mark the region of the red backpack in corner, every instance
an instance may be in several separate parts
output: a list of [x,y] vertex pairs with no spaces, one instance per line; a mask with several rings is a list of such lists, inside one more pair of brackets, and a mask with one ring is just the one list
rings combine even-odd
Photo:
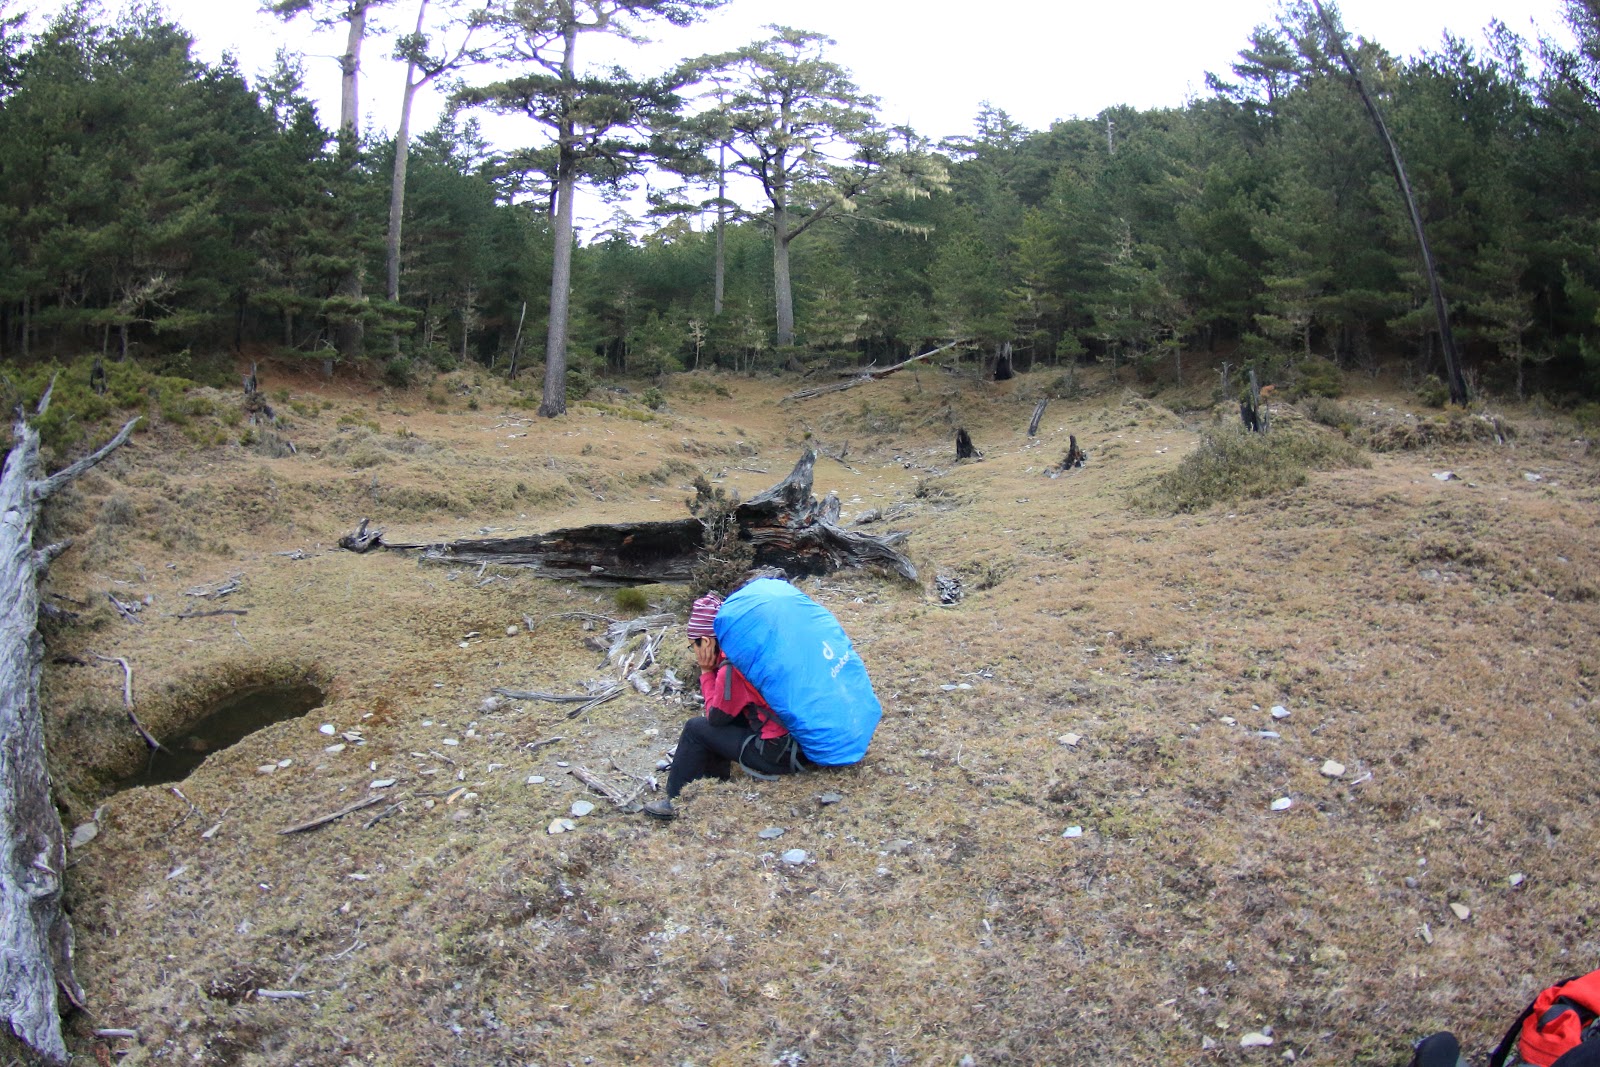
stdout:
[[1551,1067],[1568,1052],[1588,1041],[1600,1041],[1600,969],[1553,985],[1542,991],[1514,1023],[1490,1058],[1490,1067],[1504,1067],[1514,1044],[1521,1060],[1537,1067]]

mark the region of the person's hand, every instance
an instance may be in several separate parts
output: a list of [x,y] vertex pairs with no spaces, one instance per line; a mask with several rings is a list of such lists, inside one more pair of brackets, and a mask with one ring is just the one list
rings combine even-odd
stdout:
[[697,662],[702,673],[715,671],[719,657],[719,650],[715,638],[711,637],[697,639],[694,646]]

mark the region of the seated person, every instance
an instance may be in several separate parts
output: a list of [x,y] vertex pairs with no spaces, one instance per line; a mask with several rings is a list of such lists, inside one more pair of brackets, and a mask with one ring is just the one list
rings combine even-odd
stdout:
[[701,688],[707,714],[687,720],[682,730],[667,781],[665,796],[643,805],[643,813],[663,820],[676,817],[673,801],[690,781],[711,777],[727,779],[735,762],[753,776],[765,778],[796,771],[806,766],[797,744],[759,693],[722,654],[712,628],[723,599],[710,592],[694,602],[686,629],[701,672]]

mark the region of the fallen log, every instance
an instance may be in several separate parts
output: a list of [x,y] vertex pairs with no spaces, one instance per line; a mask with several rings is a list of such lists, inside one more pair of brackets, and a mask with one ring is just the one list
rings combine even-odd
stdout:
[[[392,550],[420,549],[425,560],[456,564],[497,564],[537,568],[540,576],[602,586],[687,582],[704,544],[705,528],[698,518],[592,525],[521,537],[462,540],[438,544],[380,544]],[[755,546],[754,567],[777,568],[789,576],[826,574],[849,567],[882,566],[913,582],[918,572],[910,560],[893,547],[898,536],[876,537],[837,526],[841,504],[834,493],[819,502],[812,492],[816,453],[809,447],[783,481],[734,508],[741,538]],[[353,551],[366,551],[378,542],[361,547],[353,534],[340,541]],[[366,530],[366,519],[356,533]]]
[[967,339],[959,339],[885,368],[877,368],[876,365],[839,372],[840,377],[845,377],[850,380],[825,386],[801,390],[784,397],[784,401],[807,399],[826,394],[841,391],[884,378],[916,363],[924,361],[948,349],[967,343]]
[[[107,457],[128,439],[138,418],[128,421],[109,443],[54,475],[40,478],[40,437],[19,409],[14,426],[14,442],[0,475],[0,640],[0,976],[0,1010],[14,1034],[49,1063],[64,1064],[69,1059],[61,1033],[58,991],[79,1008],[85,999],[73,972],[73,929],[61,905],[65,849],[63,829],[51,796],[38,691],[44,648],[37,629],[40,606],[37,586],[51,558],[66,545],[37,550],[32,545],[38,507],[52,494]],[[47,412],[51,390],[47,388],[35,411],[35,418]]]

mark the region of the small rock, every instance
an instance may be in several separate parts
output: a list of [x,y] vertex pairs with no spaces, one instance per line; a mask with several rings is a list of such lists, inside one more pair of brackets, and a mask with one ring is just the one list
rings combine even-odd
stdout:
[[1058,743],[1068,747],[1074,747],[1078,746],[1082,739],[1081,735],[1074,733],[1067,733],[1058,737]]
[[1274,720],[1281,720],[1289,718],[1291,713],[1287,708],[1281,705],[1276,705],[1271,708],[1270,714]]
[[68,847],[75,849],[84,845],[95,839],[100,831],[97,823],[91,821],[81,824],[74,829]]
[[1543,480],[1542,476],[1536,473],[1529,472],[1525,472],[1524,475],[1525,480],[1529,482],[1539,482]]
[[496,694],[488,697],[481,701],[479,707],[480,712],[484,714],[492,714],[506,705],[507,701],[504,697]]
[[273,773],[278,769],[278,765],[274,763],[257,766],[257,772],[261,774],[269,774]]
[[1236,725],[1237,721],[1234,717],[1228,716],[1223,716],[1218,720],[1223,724],[1229,726]]
[[782,836],[786,832],[784,828],[773,826],[759,831],[758,837],[764,840],[774,840]]
[[558,768],[566,768],[570,767],[570,763],[567,761],[556,761],[555,764]]
[[505,629],[506,636],[516,636],[520,629],[514,625],[508,625]]
[[825,806],[840,803],[843,799],[842,795],[836,792],[828,792],[817,796],[818,803]]
[[1329,759],[1320,767],[1320,773],[1327,777],[1333,778],[1337,778],[1343,775],[1346,769],[1344,765],[1334,760]]
[[939,688],[943,691],[948,692],[956,690],[957,686],[953,684],[942,684]]
[[1509,885],[1513,888],[1518,888],[1525,882],[1525,876],[1521,873],[1515,873],[1509,876],[1508,881]]
[[1270,1035],[1259,1032],[1250,1032],[1240,1038],[1240,1048],[1267,1047],[1274,1045],[1274,1040]]
[[571,831],[575,829],[575,824],[571,818],[557,818],[551,822],[548,828],[548,834],[553,835],[559,834]]
[[373,780],[368,787],[374,790],[389,788],[396,784],[396,779],[390,778]]
[[277,762],[277,766],[280,768],[286,768],[292,765],[294,761],[291,759],[282,759]]
[[327,723],[323,723],[319,728],[320,733],[330,736],[334,735],[337,731],[337,729],[333,724]]
[[1270,807],[1272,811],[1278,812],[1287,810],[1291,808],[1293,804],[1293,800],[1288,797],[1281,797],[1272,801]]
[[336,754],[345,750],[346,744],[341,742],[324,748],[325,753]]
[[657,761],[655,766],[658,771],[670,769],[671,765],[671,761],[665,759],[661,759]]
[[908,839],[897,839],[888,843],[885,847],[884,851],[891,854],[902,854],[909,850],[915,843]]
[[570,814],[574,817],[581,817],[586,816],[594,812],[595,806],[592,802],[585,800],[580,800],[573,802],[570,808]]
[[453,738],[445,738],[440,742],[446,746],[459,746],[459,739]]
[[1471,911],[1469,907],[1459,902],[1450,902],[1450,909],[1460,921],[1467,921],[1471,915]]
[[1403,879],[1404,886],[1409,889],[1417,889],[1420,885],[1419,880],[1413,876],[1408,876]]
[[1062,835],[1063,838],[1073,839],[1082,837],[1084,832],[1082,826],[1074,825],[1065,829]]
[[792,865],[800,865],[805,863],[809,857],[805,850],[796,848],[785,851],[782,855],[781,858],[784,863]]
[[1425,922],[1419,928],[1417,932],[1427,945],[1433,944],[1434,939],[1431,930],[1430,924]]
[[1202,1037],[1202,1051],[1214,1051],[1217,1047],[1217,1042],[1209,1036]]
[[532,785],[543,784],[546,780],[542,775],[529,775],[526,780],[526,784]]
[[1277,739],[1281,736],[1278,732],[1269,730],[1257,730],[1256,737],[1264,739]]
[[1442,482],[1454,480],[1459,480],[1453,471],[1442,471],[1431,474],[1433,478]]

